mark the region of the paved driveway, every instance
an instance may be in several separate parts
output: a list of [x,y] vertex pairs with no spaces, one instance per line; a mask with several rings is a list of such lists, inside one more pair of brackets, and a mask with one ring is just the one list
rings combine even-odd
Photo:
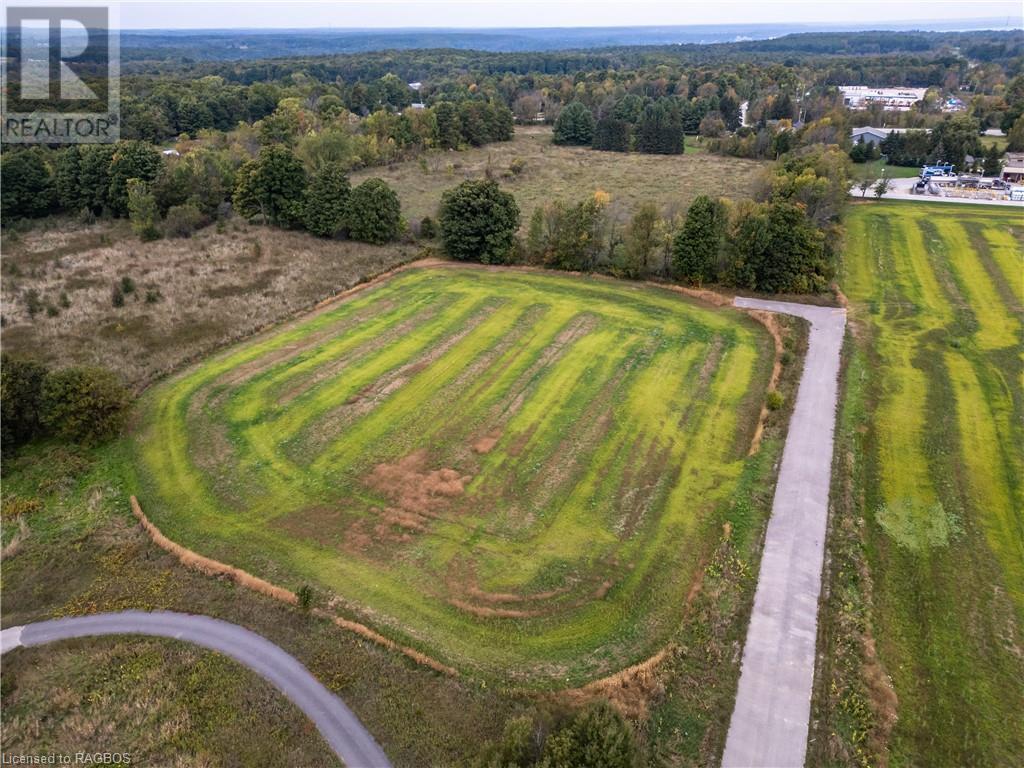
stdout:
[[384,752],[347,706],[317,680],[299,661],[265,638],[237,625],[204,616],[162,611],[157,612],[125,611],[51,620],[5,629],[0,634],[0,654],[21,646],[35,646],[66,639],[113,634],[136,634],[169,638],[190,642],[225,654],[257,673],[275,686],[313,721],[326,741],[348,768],[389,768],[390,764]]
[[735,306],[796,315],[811,322],[808,351],[784,450],[763,552],[752,616],[744,648],[741,675],[723,758],[724,768],[794,768],[804,765],[814,670],[818,600],[820,591],[829,497],[840,358],[845,328],[845,310],[783,302],[736,298]]

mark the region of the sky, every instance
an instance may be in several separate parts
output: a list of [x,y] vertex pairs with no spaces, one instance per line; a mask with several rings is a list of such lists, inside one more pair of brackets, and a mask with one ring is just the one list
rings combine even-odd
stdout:
[[[1022,0],[713,0],[640,0],[632,3],[626,0],[410,0],[324,0],[293,2],[284,0],[179,0],[141,0],[120,3],[120,27],[127,29],[312,28],[509,27],[637,26],[751,23],[854,23],[868,29],[872,22],[916,21],[921,22],[987,18],[1008,20],[1003,26],[1022,26]],[[10,5],[35,4],[35,0],[11,0]],[[52,4],[75,4],[66,0]]]

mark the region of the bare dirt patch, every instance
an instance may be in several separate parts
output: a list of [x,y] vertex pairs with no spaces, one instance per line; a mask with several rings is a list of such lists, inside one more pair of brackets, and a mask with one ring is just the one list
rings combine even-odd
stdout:
[[392,463],[379,463],[364,481],[366,485],[387,497],[393,504],[393,512],[400,517],[418,521],[434,515],[450,506],[451,500],[464,494],[466,484],[473,478],[451,468],[429,469],[428,452],[424,449],[420,449]]

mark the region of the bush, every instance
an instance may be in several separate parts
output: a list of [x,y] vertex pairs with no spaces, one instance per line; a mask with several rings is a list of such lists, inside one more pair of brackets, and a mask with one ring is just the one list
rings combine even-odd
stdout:
[[774,411],[781,409],[784,403],[784,398],[782,394],[775,390],[768,392],[766,402],[768,409]]
[[304,610],[309,610],[312,605],[314,597],[313,589],[307,584],[302,584],[296,592],[299,607]]
[[48,369],[40,363],[12,358],[5,353],[0,359],[0,438],[4,454],[10,454],[29,441],[40,432],[40,412],[43,384]]
[[442,198],[439,226],[445,252],[453,258],[464,261],[478,261],[482,263],[507,263],[512,252],[519,223],[519,209],[512,195],[501,190],[496,182],[487,180],[467,181],[446,192]]
[[105,369],[89,367],[73,367],[49,373],[42,383],[40,410],[40,421],[45,428],[57,436],[67,440],[89,444],[95,444],[115,435],[123,426],[129,399],[128,391],[113,373]]
[[639,763],[639,755],[631,728],[611,706],[603,702],[587,708],[573,719],[570,724],[547,738],[539,765],[545,768],[635,768]]
[[353,239],[369,243],[380,244],[393,240],[398,234],[400,222],[400,205],[397,195],[381,178],[370,178],[351,190],[345,217],[346,226],[349,236]]
[[192,203],[173,206],[169,209],[164,223],[165,233],[171,237],[188,238],[204,224],[204,217],[201,211]]
[[111,297],[112,307],[119,308],[124,306],[125,300],[123,290],[120,283],[116,283],[112,286]]

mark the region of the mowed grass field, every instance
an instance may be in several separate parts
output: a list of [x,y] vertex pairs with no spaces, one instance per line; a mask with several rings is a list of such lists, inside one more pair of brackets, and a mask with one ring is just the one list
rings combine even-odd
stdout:
[[[560,199],[572,202],[587,199],[598,189],[610,194],[613,215],[622,220],[628,219],[644,201],[656,203],[668,216],[684,214],[691,201],[700,194],[737,200],[752,197],[758,180],[768,166],[766,162],[710,154],[702,147],[693,147],[694,137],[688,137],[684,155],[660,155],[598,151],[585,147],[554,145],[551,128],[517,126],[513,140],[457,152],[433,152],[424,157],[383,168],[366,168],[353,174],[353,184],[371,177],[382,177],[395,189],[401,199],[403,215],[412,223],[436,214],[443,192],[465,180],[484,178],[488,173],[517,198],[525,228],[535,207]],[[515,160],[525,164],[518,174],[510,170]]]
[[721,536],[724,516],[752,458],[747,457],[773,363],[773,344],[762,327],[734,310],[707,307],[667,290],[603,280],[520,271],[438,266],[407,270],[302,320],[230,349],[148,391],[137,409],[132,435],[137,493],[145,512],[171,539],[290,588],[311,584],[318,602],[467,672],[532,686],[564,687],[615,672],[658,651],[681,622],[691,588]]
[[[856,334],[846,381],[846,429],[855,455],[855,507],[867,522],[864,536],[869,577],[839,572],[839,599],[848,608],[870,592],[871,623],[878,656],[895,694],[879,714],[890,765],[1018,765],[1024,752],[1024,397],[1022,390],[1022,329],[1024,297],[1024,223],[1018,211],[986,207],[885,203],[854,206],[850,214],[842,286],[850,301]],[[833,716],[840,722],[857,708]]]

